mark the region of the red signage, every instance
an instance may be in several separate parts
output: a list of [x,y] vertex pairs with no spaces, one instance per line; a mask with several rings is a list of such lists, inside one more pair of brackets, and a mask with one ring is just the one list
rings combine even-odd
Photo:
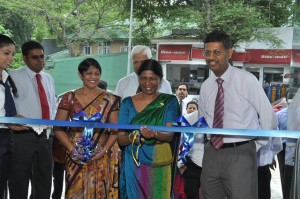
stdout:
[[255,49],[247,49],[250,55],[249,59],[249,63],[266,64],[290,64],[291,60],[292,51],[291,49],[279,50],[273,50]]
[[193,45],[160,45],[158,51],[158,59],[159,61],[180,60],[190,60],[190,54],[192,46]]
[[[232,56],[232,61],[241,62],[247,62],[251,64],[290,64],[293,55],[293,62],[300,62],[300,49],[294,50],[289,49],[279,50],[252,49],[248,49],[244,52],[234,52]],[[200,48],[194,48],[190,45],[160,45],[158,51],[158,60],[185,60],[187,61],[193,59],[199,59],[204,60],[203,53],[204,49]]]
[[250,56],[249,52],[234,52],[231,58],[232,61],[243,62],[249,62],[249,58]]
[[191,55],[192,59],[204,59],[203,54],[204,49],[196,48],[192,48],[192,50]]
[[295,49],[293,50],[292,51],[292,58],[293,62],[297,62],[300,63],[300,49]]

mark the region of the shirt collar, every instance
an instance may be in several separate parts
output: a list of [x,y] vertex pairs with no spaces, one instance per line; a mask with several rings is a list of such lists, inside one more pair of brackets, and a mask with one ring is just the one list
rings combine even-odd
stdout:
[[2,72],[2,79],[4,83],[6,82],[9,75],[4,69]]
[[[224,80],[224,82],[226,82],[230,81],[230,78],[232,70],[233,69],[232,66],[229,65],[226,71],[225,72],[220,78]],[[215,79],[215,81],[218,77],[217,78],[213,72],[213,74]]]
[[36,78],[36,74],[41,74],[42,77],[41,71],[40,73],[37,73],[33,71],[27,66],[24,67],[26,72],[29,76],[32,80],[33,79]]

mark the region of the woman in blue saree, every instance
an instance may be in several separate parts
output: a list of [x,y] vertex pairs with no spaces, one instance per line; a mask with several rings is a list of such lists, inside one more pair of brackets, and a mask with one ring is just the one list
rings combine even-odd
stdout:
[[143,125],[143,127],[137,130],[131,131],[120,130],[118,137],[118,141],[121,146],[125,146],[125,152],[120,177],[120,198],[141,199],[149,198],[162,199],[170,198],[171,186],[171,166],[173,159],[170,144],[173,137],[173,133],[157,131],[147,128],[146,125],[157,126],[171,126],[173,121],[178,117],[178,103],[176,96],[157,92],[163,76],[161,64],[155,60],[150,59],[144,61],[140,66],[138,72],[140,93],[134,96],[126,98],[122,101],[120,110],[119,119],[119,124],[134,124]]

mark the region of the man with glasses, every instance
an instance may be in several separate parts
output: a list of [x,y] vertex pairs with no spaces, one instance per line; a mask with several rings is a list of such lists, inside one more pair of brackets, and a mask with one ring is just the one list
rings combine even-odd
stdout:
[[[29,127],[27,131],[15,132],[16,147],[11,176],[9,180],[10,199],[27,199],[29,182],[31,177],[32,189],[32,199],[43,199],[50,198],[52,174],[52,156],[51,154],[52,142],[48,139],[51,129],[42,129],[36,131]],[[45,65],[43,45],[35,41],[28,41],[22,45],[22,51],[23,59],[26,64],[27,65],[18,70],[13,71],[10,73],[16,85],[18,92],[18,97],[15,98],[17,113],[27,118],[44,119],[54,119],[56,111],[56,99],[55,95],[54,82],[51,76],[42,71]]]
[[[233,52],[232,45],[229,35],[220,30],[216,30],[206,35],[204,42],[204,52],[203,54],[207,64],[212,71],[212,75],[202,84],[199,97],[199,116],[204,116],[209,126],[213,128],[242,129],[276,129],[277,125],[277,119],[269,101],[265,94],[261,84],[260,84],[255,76],[248,72],[228,65]],[[236,199],[257,199],[257,168],[256,137],[235,135],[222,135],[212,134],[207,136],[210,140],[205,144],[201,178],[201,183],[204,199],[223,199],[227,198]]]

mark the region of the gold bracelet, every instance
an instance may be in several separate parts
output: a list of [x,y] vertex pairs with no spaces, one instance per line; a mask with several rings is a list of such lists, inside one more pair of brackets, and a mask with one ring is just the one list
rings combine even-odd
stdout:
[[130,136],[134,134],[130,133],[128,136],[129,141],[132,143],[133,141],[131,137]]

